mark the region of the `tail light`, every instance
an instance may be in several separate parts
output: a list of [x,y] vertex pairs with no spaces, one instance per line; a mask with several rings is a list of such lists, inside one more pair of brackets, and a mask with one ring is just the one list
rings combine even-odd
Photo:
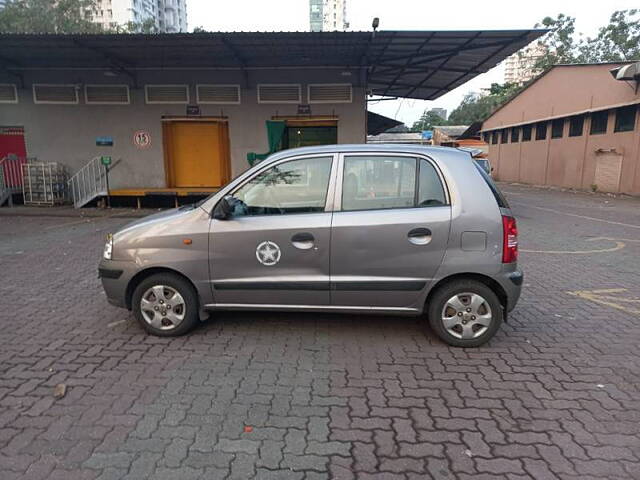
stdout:
[[518,255],[518,248],[517,227],[515,218],[508,216],[502,216],[503,230],[503,248],[502,263],[511,263],[517,261]]

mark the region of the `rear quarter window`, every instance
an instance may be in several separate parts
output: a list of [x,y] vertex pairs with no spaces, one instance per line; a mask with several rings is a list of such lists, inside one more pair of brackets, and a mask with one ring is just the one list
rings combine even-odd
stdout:
[[510,208],[506,199],[502,193],[499,189],[495,184],[491,177],[482,169],[482,167],[475,162],[473,162],[475,167],[478,171],[490,189],[497,203],[500,208]]

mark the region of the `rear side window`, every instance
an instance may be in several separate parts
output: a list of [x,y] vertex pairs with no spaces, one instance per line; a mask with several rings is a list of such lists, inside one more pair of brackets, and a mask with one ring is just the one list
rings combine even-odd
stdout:
[[502,193],[495,184],[490,176],[483,170],[481,166],[474,162],[475,167],[479,172],[492,192],[497,203],[500,208],[509,208],[508,202]]
[[346,156],[344,160],[344,166],[342,190],[342,211],[376,210],[381,209],[424,207],[446,205],[446,200],[443,187],[435,168],[427,161],[409,157],[384,156]]
[[438,174],[432,164],[423,159],[424,160],[420,160],[419,169],[419,175],[418,198],[417,206],[419,207],[444,205],[446,201],[443,187]]

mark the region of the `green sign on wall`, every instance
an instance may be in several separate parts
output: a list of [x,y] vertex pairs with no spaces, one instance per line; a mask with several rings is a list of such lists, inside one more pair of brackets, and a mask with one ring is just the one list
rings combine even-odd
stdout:
[[111,165],[112,161],[112,157],[110,156],[101,156],[101,161],[102,165],[107,166]]

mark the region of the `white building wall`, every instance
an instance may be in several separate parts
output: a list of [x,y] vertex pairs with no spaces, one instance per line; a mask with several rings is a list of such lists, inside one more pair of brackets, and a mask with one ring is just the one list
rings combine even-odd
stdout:
[[[19,102],[15,104],[3,104],[0,110],[0,126],[24,126],[27,154],[43,161],[59,162],[67,166],[71,174],[75,173],[92,158],[102,155],[111,155],[115,164],[110,176],[112,189],[142,187],[165,188],[164,151],[162,129],[163,117],[186,117],[186,104],[146,104],[144,84],[189,84],[190,104],[196,104],[196,84],[242,84],[242,75],[236,72],[146,72],[138,74],[138,85],[130,89],[131,103],[127,105],[86,105],[83,96],[84,84],[123,84],[129,81],[126,77],[120,78],[105,77],[101,72],[83,73],[52,72],[40,75],[30,74],[25,77],[25,88],[18,88]],[[311,83],[346,83],[341,69],[332,71],[271,71],[249,72],[248,83],[241,88],[241,103],[237,105],[200,104],[202,117],[227,117],[229,128],[232,178],[249,168],[246,157],[249,152],[264,153],[269,151],[265,121],[277,116],[297,116],[297,104],[258,104],[256,86],[260,83],[300,83],[302,87],[302,103],[307,103],[307,85]],[[334,116],[338,118],[338,143],[364,143],[366,139],[366,97],[364,88],[354,85],[352,103],[332,103],[310,104],[312,116]],[[77,84],[80,100],[77,105],[33,104],[32,83]],[[152,138],[150,147],[142,150],[135,147],[133,140],[134,133],[140,130],[148,132]],[[96,147],[96,137],[109,136],[115,141],[113,147]]]

